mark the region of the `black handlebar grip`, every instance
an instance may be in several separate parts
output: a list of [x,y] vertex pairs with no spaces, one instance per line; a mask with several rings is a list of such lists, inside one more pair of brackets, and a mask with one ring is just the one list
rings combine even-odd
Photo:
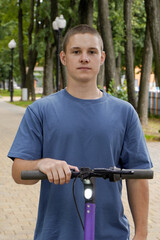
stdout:
[[[47,175],[38,170],[34,170],[32,171],[22,171],[21,174],[21,179],[24,180],[42,180],[47,179]],[[74,170],[71,170],[71,178],[76,178],[79,174],[79,172],[75,172]]]
[[71,169],[71,179],[76,178],[80,175],[80,173],[75,171],[72,171]]
[[154,172],[152,171],[154,170],[142,169],[127,169],[127,171],[130,170],[134,173],[130,174],[122,174],[121,178],[124,179],[153,179]]
[[22,171],[21,174],[21,179],[24,180],[42,180],[47,179],[47,175],[38,170],[34,170],[36,171]]

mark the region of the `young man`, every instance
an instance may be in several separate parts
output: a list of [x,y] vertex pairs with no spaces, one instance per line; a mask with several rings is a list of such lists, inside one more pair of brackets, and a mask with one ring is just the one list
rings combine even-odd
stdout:
[[[33,170],[38,169],[47,174],[48,180],[42,181],[38,217],[34,240],[69,240],[74,239],[83,240],[83,232],[74,205],[72,194],[72,184],[70,181],[71,174],[69,169],[74,168],[77,172],[79,167],[102,168],[108,168],[114,166],[122,168],[144,168],[148,169],[152,167],[145,141],[138,117],[132,106],[128,103],[115,98],[102,91],[97,88],[97,75],[101,66],[104,62],[105,58],[102,39],[96,30],[86,25],[79,25],[69,31],[64,40],[63,50],[60,55],[62,64],[66,66],[68,77],[67,87],[59,92],[37,101],[28,107],[24,116],[17,134],[8,156],[14,159],[12,173],[14,179],[17,183],[26,184],[33,184],[38,181],[21,181],[20,174],[22,170]],[[95,240],[130,240],[129,224],[123,212],[123,207],[121,201],[121,190],[122,186],[121,182],[112,183],[107,180],[97,179],[96,184],[96,219]],[[135,225],[135,235],[134,240],[147,240],[148,192],[148,185],[147,180],[128,180],[127,185],[129,202]],[[83,216],[84,206],[82,192],[83,185],[78,180],[76,193],[79,209]]]

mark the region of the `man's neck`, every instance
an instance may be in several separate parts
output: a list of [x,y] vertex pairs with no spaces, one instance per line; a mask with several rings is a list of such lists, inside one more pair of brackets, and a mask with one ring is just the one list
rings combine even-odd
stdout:
[[66,88],[67,92],[73,96],[80,99],[96,99],[101,98],[103,94],[97,87],[98,86],[91,87],[85,86],[73,87],[72,85],[72,87],[68,85]]

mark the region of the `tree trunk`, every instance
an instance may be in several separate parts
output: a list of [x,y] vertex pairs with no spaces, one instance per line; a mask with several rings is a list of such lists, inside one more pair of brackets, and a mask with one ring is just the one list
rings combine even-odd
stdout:
[[[51,22],[53,22],[54,21],[58,14],[58,0],[50,0],[51,4]],[[53,33],[54,35],[54,30]]]
[[116,63],[117,73],[118,85],[121,85],[121,51],[120,53],[119,51],[118,56],[116,59]]
[[28,58],[28,65],[27,80],[28,96],[29,99],[30,97],[30,95],[33,101],[35,100],[34,85],[34,79],[33,75],[34,67],[33,54],[32,36],[34,25],[34,0],[31,0],[30,20],[30,24],[28,30],[28,39],[29,43]]
[[113,79],[115,82],[115,86],[118,86],[117,77],[116,65],[115,56],[113,44],[112,33],[111,26],[109,18],[109,11],[108,0],[98,0],[98,10],[100,25],[101,32],[104,43],[104,49],[106,53],[105,70],[105,83],[107,90],[108,88],[110,83]]
[[[54,56],[56,53],[55,45],[56,46],[57,46],[57,42],[56,33],[52,28],[52,23],[58,15],[58,0],[50,0],[50,9],[47,10],[50,12],[50,15],[52,17],[47,19],[48,24],[47,25],[51,27],[49,28],[48,26],[48,30],[46,38],[48,43],[46,46],[46,54],[47,54],[45,59],[48,60],[49,66],[45,61],[45,68],[48,65],[49,69],[44,70],[47,71],[45,72],[49,71],[48,76],[48,78],[46,74],[46,80],[45,78],[46,83],[44,83],[44,93],[47,92],[50,94],[51,93],[51,89],[45,90],[46,86],[48,88],[52,88],[52,92],[54,91],[56,86],[55,86],[53,74],[53,69],[55,65],[54,64]],[[55,42],[53,42],[52,36],[55,40]],[[57,62],[57,59],[56,60]],[[57,69],[56,70],[57,72]]]
[[97,84],[99,88],[100,86],[100,89],[103,89],[104,83],[104,65],[105,64],[101,65],[100,70],[97,77]]
[[5,80],[2,80],[3,91],[4,90],[6,90],[5,85]]
[[153,47],[156,72],[158,79],[159,87],[160,85],[160,0],[145,0],[145,5],[147,16],[149,22],[151,38]]
[[27,82],[28,94],[28,98],[32,97],[30,98],[32,99],[30,100],[35,101],[35,96],[34,81],[34,76],[33,74],[34,68],[31,67],[33,66],[32,63],[30,63],[28,67],[27,78]]
[[49,39],[48,38],[46,39],[47,41],[45,53],[45,57],[44,74],[44,82],[43,91],[43,95],[46,96],[53,93],[53,57],[55,53],[55,49],[53,49],[52,45]]
[[[158,81],[157,68],[155,68],[154,75],[155,79],[156,87],[160,86]],[[152,46],[153,46],[153,45],[152,44]]]
[[[28,69],[26,77],[28,92],[28,97],[30,100],[30,96],[32,101],[36,100],[35,99],[35,95],[34,82],[34,67],[36,63],[33,59],[32,61],[33,55],[34,55],[32,50],[30,48],[28,55]],[[35,57],[33,58],[36,58],[37,57],[37,53],[35,53]]]
[[62,64],[60,65],[61,69],[60,68],[61,72],[60,70],[61,74],[61,81],[60,82],[61,88],[65,88],[67,85],[67,72],[66,67]]
[[21,78],[21,88],[26,88],[26,69],[24,57],[23,39],[23,14],[21,5],[23,0],[19,0],[19,6],[18,17],[18,21],[19,37],[19,62],[20,66]]
[[35,101],[35,93],[34,78],[34,68],[36,64],[37,54],[38,54],[36,49],[29,48],[28,57],[28,66],[27,79],[26,77],[27,81],[28,94],[28,98],[32,97],[30,98],[32,99],[30,100]]
[[[37,45],[39,41],[38,37],[39,31],[39,10],[40,0],[37,0],[36,3],[36,9],[35,6],[35,0],[31,0],[31,7],[30,24],[28,30],[29,49],[28,52],[28,68],[27,79],[28,93],[28,97],[30,97],[30,95],[33,102],[35,100],[35,96],[34,79],[34,66],[35,68],[38,53],[37,50]],[[34,30],[34,22],[35,24],[35,33]],[[33,33],[34,33],[34,37],[33,37]],[[33,41],[32,42],[32,37],[33,39]],[[35,19],[34,17],[35,14]],[[35,8],[35,12],[34,10]]]
[[93,25],[93,0],[80,0],[79,7],[79,13],[80,23],[83,24],[87,24],[91,26]]
[[152,67],[152,63],[153,53],[151,40],[150,35],[149,26],[149,22],[147,21],[146,27],[146,31],[145,38],[143,55],[142,66],[141,78],[140,85],[139,97],[138,106],[138,112],[142,125],[144,125],[144,126],[148,124],[148,108],[149,90],[149,81]]
[[132,40],[132,36],[131,15],[132,0],[125,0],[124,3],[124,15],[125,33],[125,58],[126,72],[127,86],[128,96],[128,100],[133,106],[136,109],[137,104],[136,103],[135,84],[134,66],[133,47]]

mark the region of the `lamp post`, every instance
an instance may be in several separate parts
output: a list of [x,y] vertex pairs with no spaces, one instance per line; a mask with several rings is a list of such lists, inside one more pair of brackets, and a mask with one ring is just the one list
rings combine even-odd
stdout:
[[13,39],[9,42],[8,47],[10,48],[11,52],[11,68],[10,83],[10,101],[13,102],[13,93],[14,89],[13,84],[13,51],[16,46],[16,43],[14,39]]
[[57,37],[57,52],[56,67],[56,90],[58,93],[59,89],[59,76],[60,60],[59,56],[60,48],[60,39],[62,31],[65,27],[66,25],[66,21],[63,16],[64,15],[60,15],[60,17],[56,17],[55,21],[53,21],[52,25],[54,30],[55,30]]

